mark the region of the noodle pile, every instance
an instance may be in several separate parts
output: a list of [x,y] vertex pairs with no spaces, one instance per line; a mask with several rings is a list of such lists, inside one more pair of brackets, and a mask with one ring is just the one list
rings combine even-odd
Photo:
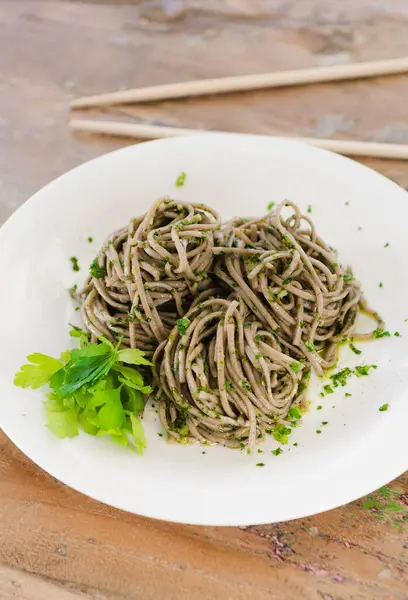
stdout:
[[296,406],[305,402],[305,393],[311,369],[319,375],[336,364],[338,344],[353,335],[353,339],[371,339],[373,334],[357,334],[353,331],[359,309],[369,313],[383,327],[380,317],[368,309],[359,287],[350,270],[344,270],[338,262],[334,251],[319,238],[310,217],[301,214],[296,204],[284,201],[264,217],[256,219],[235,218],[222,225],[217,213],[207,206],[160,198],[145,216],[132,220],[128,226],[109,237],[91,267],[91,274],[81,294],[83,320],[94,338],[103,335],[112,340],[123,335],[125,345],[142,349],[153,356],[153,373],[162,424],[171,436],[181,441],[188,438],[235,447],[252,446],[279,425],[285,428]]
[[123,336],[124,346],[137,347],[151,355],[155,346],[166,338],[178,319],[182,317],[199,291],[208,287],[210,282],[208,274],[213,261],[214,232],[221,224],[217,213],[204,205],[188,204],[165,199],[161,199],[154,203],[146,215],[132,220],[128,227],[115,232],[106,240],[91,270],[96,276],[89,277],[82,292],[82,318],[95,339],[102,334],[111,340]]

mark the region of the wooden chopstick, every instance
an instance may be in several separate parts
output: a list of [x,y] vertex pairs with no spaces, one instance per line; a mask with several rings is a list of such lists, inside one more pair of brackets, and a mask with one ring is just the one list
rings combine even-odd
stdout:
[[[153,139],[166,138],[183,135],[227,133],[220,131],[210,131],[172,127],[168,127],[120,122],[76,119],[72,119],[69,123],[71,130],[79,132],[86,132],[107,135],[112,135],[140,139]],[[313,138],[289,137],[291,139],[338,153],[350,156],[361,156],[408,160],[408,145],[393,144],[347,140],[317,139]],[[286,136],[265,136],[269,137],[288,137]]]
[[71,108],[83,108],[108,105],[138,103],[172,99],[186,97],[270,88],[352,79],[365,78],[408,72],[408,57],[378,61],[286,71],[200,80],[133,89],[79,98],[71,102]]

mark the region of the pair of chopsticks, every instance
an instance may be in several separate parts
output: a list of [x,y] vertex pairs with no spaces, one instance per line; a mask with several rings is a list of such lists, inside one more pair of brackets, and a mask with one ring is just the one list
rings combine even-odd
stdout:
[[[403,58],[328,67],[315,68],[193,81],[121,91],[76,99],[71,104],[71,109],[112,106],[122,104],[148,103],[157,101],[226,93],[292,86],[333,81],[350,80],[405,73],[408,73],[408,57]],[[142,139],[154,139],[201,133],[222,133],[219,132],[131,123],[77,119],[71,119],[69,123],[71,130],[77,131]],[[304,138],[294,138],[309,144],[351,156],[369,156],[398,159],[408,159],[408,145],[365,142],[359,141]]]

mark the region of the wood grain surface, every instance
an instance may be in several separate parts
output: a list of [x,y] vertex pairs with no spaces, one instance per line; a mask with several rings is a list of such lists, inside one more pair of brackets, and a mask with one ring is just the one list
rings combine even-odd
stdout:
[[[408,2],[404,0],[211,0],[95,0],[91,1],[5,0],[0,1],[0,223],[43,184],[81,162],[125,145],[123,140],[93,136],[72,136],[66,127],[68,102],[75,97],[119,89],[200,78],[408,56]],[[0,434],[0,600],[77,600],[81,599],[182,600],[408,600],[408,479],[407,474],[371,496],[325,514],[292,522],[244,528],[218,528],[175,525],[122,513],[87,498],[54,480],[22,455],[4,435]],[[239,131],[408,143],[408,75],[370,80],[161,103],[152,106],[118,107],[107,116],[138,122]],[[408,188],[408,165],[403,162],[372,160],[364,162]],[[81,114],[105,117],[106,113],[90,111]]]

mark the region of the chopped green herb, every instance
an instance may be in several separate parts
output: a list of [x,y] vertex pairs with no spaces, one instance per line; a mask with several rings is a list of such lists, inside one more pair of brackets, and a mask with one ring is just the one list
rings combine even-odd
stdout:
[[310,351],[312,352],[316,351],[316,349],[313,343],[309,341],[306,341],[305,344],[306,348]]
[[365,365],[363,366],[357,366],[355,369],[355,374],[358,376],[366,376],[368,375],[371,368],[375,369],[378,367],[375,365]]
[[333,390],[331,386],[329,385],[325,385],[324,387],[324,391],[328,394],[334,393],[333,392]]
[[284,234],[283,237],[285,244],[288,248],[292,248],[294,247],[294,243],[293,242],[289,236],[290,235]]
[[389,247],[389,242],[388,242],[384,245],[384,249],[385,248]]
[[292,430],[284,425],[280,424],[276,425],[274,430],[273,431],[273,436],[278,443],[287,444],[288,442],[288,437]]
[[262,467],[266,465],[262,462],[260,462],[256,464],[257,465],[255,466]]
[[362,353],[362,351],[357,348],[353,343],[354,342],[350,342],[349,345],[350,349],[356,354],[358,355]]
[[324,426],[328,424],[328,423],[329,422],[326,421],[322,422],[322,426],[323,424]]
[[80,270],[77,257],[73,256],[70,258],[70,262],[71,260],[73,270],[77,272]]
[[271,451],[272,454],[276,456],[280,455],[283,451],[281,448],[276,448],[276,449]]
[[191,322],[187,317],[184,317],[176,321],[176,323],[179,334],[183,336],[186,332]]
[[235,388],[232,382],[230,381],[226,381],[224,385],[224,387],[227,391],[231,391],[235,390]]
[[380,283],[378,284],[380,288],[383,288],[383,283],[382,282],[378,282]]
[[91,243],[93,242],[93,238],[92,237],[88,237],[88,242]]
[[302,364],[299,362],[292,362],[290,365],[291,370],[296,373],[299,372],[302,367]]
[[310,213],[312,212],[312,208],[311,205],[308,205],[307,212]]
[[322,408],[322,405],[318,405],[317,408],[317,410],[322,410],[323,406]]
[[317,435],[318,434],[321,434],[321,430],[316,430]]
[[298,442],[296,442],[292,445],[296,447],[298,446]]
[[251,387],[248,381],[244,380],[241,383],[241,385],[245,390],[250,391],[251,391]]
[[342,370],[330,376],[330,378],[334,387],[338,387],[339,385],[343,387],[346,385],[348,377],[352,375],[352,370],[347,367]]
[[348,281],[347,282],[354,280],[354,277],[352,273],[344,273],[343,276],[344,281]]
[[186,173],[184,172],[182,172],[178,177],[175,183],[175,184],[177,187],[181,187],[184,186],[185,181],[186,177]]
[[383,404],[379,409],[379,411],[383,412],[388,410],[389,406],[389,404],[387,403],[385,404]]
[[301,415],[302,416],[298,408],[292,406],[291,408],[290,406],[288,413],[291,418],[295,420],[297,420],[301,419]]
[[73,300],[77,300],[76,291],[77,293],[77,288],[78,288],[77,284],[75,284],[68,290],[69,294]]
[[345,202],[345,206],[349,206],[350,203],[347,201]]
[[275,202],[270,202],[267,206],[267,211],[271,211],[274,206],[275,206]]
[[394,334],[395,337],[400,337],[401,335],[397,330]]
[[376,329],[374,332],[374,337],[376,338],[389,337],[390,335],[390,333],[381,329]]
[[345,393],[345,397],[350,397],[353,395],[350,393]]
[[100,266],[98,262],[98,258],[95,258],[92,262],[89,269],[90,271],[91,276],[95,278],[104,278],[107,274],[106,270],[104,266]]

